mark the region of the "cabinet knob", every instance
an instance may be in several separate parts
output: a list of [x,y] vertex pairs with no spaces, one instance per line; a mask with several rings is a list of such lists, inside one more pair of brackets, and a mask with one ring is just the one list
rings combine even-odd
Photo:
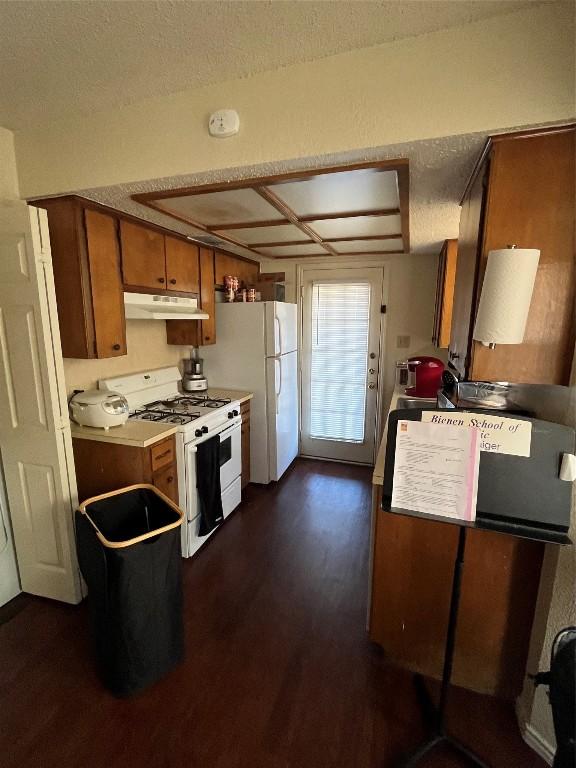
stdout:
[[177,280],[173,278],[171,279],[170,280],[170,284],[175,285],[177,281],[175,281]]
[[169,483],[173,482],[174,479],[173,476],[169,476],[167,479],[168,484]]
[[159,277],[158,280],[159,283],[164,284],[165,282],[165,278],[161,277]]
[[368,386],[368,388],[372,390],[376,388],[376,385],[374,383],[370,383]]
[[121,349],[121,345],[119,344],[114,344],[112,348],[113,348],[113,350],[117,351]]

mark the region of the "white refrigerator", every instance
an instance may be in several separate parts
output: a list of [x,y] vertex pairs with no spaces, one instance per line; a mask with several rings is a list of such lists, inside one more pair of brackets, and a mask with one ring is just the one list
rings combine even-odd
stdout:
[[216,305],[216,345],[201,349],[209,386],[246,390],[255,393],[251,402],[250,425],[251,466],[250,477],[252,482],[264,484],[280,479],[298,453],[298,433],[299,419],[298,396],[297,304],[280,302],[258,302],[254,303],[221,303]]

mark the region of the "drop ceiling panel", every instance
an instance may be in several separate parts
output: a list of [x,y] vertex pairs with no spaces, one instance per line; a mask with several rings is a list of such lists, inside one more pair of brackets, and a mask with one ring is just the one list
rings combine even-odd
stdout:
[[215,234],[221,234],[248,245],[256,244],[310,240],[309,236],[293,224],[281,224],[276,226],[240,228],[236,229],[227,229],[222,231],[214,230]]
[[328,240],[336,238],[357,238],[401,234],[401,215],[389,215],[387,216],[372,216],[350,217],[310,221],[308,225],[323,239]]
[[328,252],[320,244],[314,243],[302,243],[304,244],[281,246],[267,247],[260,247],[256,250],[263,255],[274,257],[289,256],[314,255],[328,255]]
[[352,253],[381,253],[403,251],[403,243],[402,238],[394,238],[396,239],[378,240],[359,240],[331,243],[330,246],[336,251],[341,254]]
[[398,179],[396,170],[383,171],[372,169],[367,169],[323,174],[300,180],[276,184],[271,187],[272,191],[300,217],[328,215],[343,212],[357,212],[370,210],[399,209]]
[[224,225],[232,223],[248,223],[260,221],[284,220],[283,215],[251,188],[234,189],[201,194],[194,194],[186,196],[165,198],[157,201],[161,206],[163,210],[181,216],[205,226]]

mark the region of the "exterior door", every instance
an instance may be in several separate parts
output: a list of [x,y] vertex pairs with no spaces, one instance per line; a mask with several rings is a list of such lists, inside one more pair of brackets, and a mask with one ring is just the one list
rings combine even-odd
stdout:
[[302,398],[301,453],[306,456],[370,464],[374,461],[380,351],[383,272],[382,268],[349,269],[304,271],[302,326]]
[[0,208],[0,446],[22,587],[23,591],[72,603],[81,600],[81,584],[75,556],[73,521],[73,512],[77,504],[76,484],[66,398],[46,212],[16,200]]

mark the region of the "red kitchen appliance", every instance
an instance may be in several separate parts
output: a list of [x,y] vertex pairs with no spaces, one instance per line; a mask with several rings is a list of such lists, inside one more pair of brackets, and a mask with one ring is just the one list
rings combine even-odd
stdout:
[[427,356],[410,357],[407,362],[409,375],[408,386],[405,394],[416,397],[431,398],[436,397],[438,391],[442,386],[442,382],[441,377],[444,370],[444,363],[440,360],[436,358]]

